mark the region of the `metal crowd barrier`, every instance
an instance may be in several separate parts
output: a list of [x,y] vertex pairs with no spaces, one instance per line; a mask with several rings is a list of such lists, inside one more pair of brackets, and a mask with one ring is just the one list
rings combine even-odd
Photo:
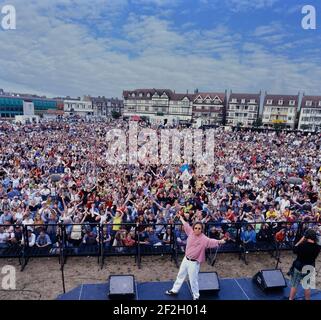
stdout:
[[[88,223],[76,224],[56,223],[58,224],[28,225],[0,225],[10,236],[7,243],[0,243],[0,258],[18,258],[21,265],[21,271],[25,268],[30,258],[51,257],[58,257],[62,269],[68,257],[77,256],[97,256],[101,269],[110,256],[133,256],[136,263],[140,268],[143,256],[156,255],[169,255],[178,267],[178,256],[184,254],[187,236],[184,232],[181,224],[137,224],[133,223],[121,224],[92,224]],[[252,252],[269,252],[279,263],[280,251],[285,250],[292,250],[294,245],[302,236],[307,228],[316,228],[319,224],[313,221],[305,222],[250,222],[222,223],[211,221],[205,225],[205,233],[209,238],[218,239],[225,239],[226,243],[217,249],[209,249],[205,251],[209,264],[214,265],[218,253],[238,253],[240,258],[247,264],[247,255]],[[41,231],[46,232],[39,241]]]

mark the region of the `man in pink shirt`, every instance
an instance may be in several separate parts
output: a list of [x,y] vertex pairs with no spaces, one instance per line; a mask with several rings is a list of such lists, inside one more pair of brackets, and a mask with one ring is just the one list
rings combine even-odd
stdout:
[[187,275],[188,274],[192,292],[193,294],[193,300],[199,300],[199,292],[198,275],[200,268],[200,264],[205,261],[205,250],[208,248],[214,248],[220,245],[225,243],[225,240],[219,240],[211,239],[205,236],[203,232],[203,224],[200,222],[196,222],[192,227],[185,221],[181,215],[179,217],[183,225],[185,231],[188,237],[187,242],[185,253],[185,256],[182,262],[175,282],[171,290],[167,290],[165,293],[168,295],[176,295],[180,289]]

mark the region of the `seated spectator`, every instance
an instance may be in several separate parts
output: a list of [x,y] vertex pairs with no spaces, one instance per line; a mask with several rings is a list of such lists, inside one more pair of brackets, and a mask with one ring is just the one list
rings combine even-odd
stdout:
[[294,244],[296,236],[295,232],[292,230],[287,230],[285,239],[285,243],[290,246],[292,247]]
[[252,225],[248,224],[246,228],[246,229],[241,232],[241,240],[246,250],[254,246],[256,242],[256,233]]
[[180,248],[182,252],[185,252],[185,248],[187,243],[187,235],[183,227],[183,225],[180,225],[178,230],[176,230],[176,238],[177,244]]
[[120,253],[124,251],[123,243],[122,234],[121,232],[116,232],[112,245],[115,249],[115,251]]
[[88,245],[92,245],[96,244],[96,235],[93,230],[87,230],[85,235],[84,235],[82,243]]
[[[28,226],[27,229],[27,233],[28,247],[30,248],[34,246],[36,241],[36,237],[34,233],[33,234],[33,230],[32,227]],[[25,241],[23,236],[22,238],[21,243],[21,245],[25,245]]]
[[159,239],[152,226],[146,228],[147,233],[147,237],[145,241],[145,244],[147,244],[151,246],[161,246],[162,244],[161,240]]
[[286,234],[286,230],[287,229],[283,228],[275,234],[275,239],[278,244],[278,245],[282,247],[284,245]]
[[262,224],[260,229],[257,235],[257,241],[266,242],[271,242],[273,241],[273,237],[271,229],[269,225],[267,224]]
[[21,244],[21,242],[23,235],[23,230],[21,225],[15,225],[14,228],[13,233],[12,233],[10,238],[9,239],[11,245],[14,245]]
[[[106,248],[110,246],[111,238],[111,236],[109,232],[108,233],[108,228],[107,226],[103,226],[102,235],[102,240],[104,248]],[[99,243],[100,239],[99,238],[99,233],[96,238],[97,243]]]
[[163,236],[162,240],[163,244],[168,245],[170,245],[172,242],[172,235],[171,226],[167,226],[165,234]]
[[51,240],[48,234],[46,234],[44,230],[41,230],[36,240],[36,243],[37,247],[42,248],[47,248],[51,246],[52,244]]
[[36,235],[40,234],[41,230],[43,230],[44,224],[44,222],[42,218],[40,213],[38,213],[40,212],[36,213],[34,220],[34,231]]
[[0,227],[0,249],[5,248],[7,248],[9,244],[8,242],[9,238],[9,235],[6,231],[5,233],[5,228],[1,226]]
[[123,241],[124,246],[129,247],[133,247],[136,243],[135,239],[133,238],[131,233],[129,232],[126,237]]

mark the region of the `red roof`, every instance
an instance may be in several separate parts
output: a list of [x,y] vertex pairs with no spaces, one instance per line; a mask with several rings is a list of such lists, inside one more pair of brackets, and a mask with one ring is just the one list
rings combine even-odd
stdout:
[[[320,107],[321,100],[321,96],[303,96],[301,104],[302,109],[303,108],[309,108],[313,107],[317,108],[318,106],[320,109],[321,105]],[[306,103],[307,101],[311,101],[312,103],[312,105],[311,106],[307,106]]]
[[[282,106],[291,107],[297,107],[298,105],[299,96],[297,95],[280,95],[270,94],[266,94],[264,100],[264,105],[267,105],[267,100],[272,100],[272,105],[278,106],[278,102],[279,100],[283,100],[283,102]],[[295,103],[294,105],[290,105],[290,100],[295,101]]]

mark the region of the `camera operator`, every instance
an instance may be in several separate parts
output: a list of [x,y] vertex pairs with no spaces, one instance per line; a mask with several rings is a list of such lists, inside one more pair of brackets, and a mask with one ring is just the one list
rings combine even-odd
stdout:
[[[317,243],[317,235],[314,229],[308,229],[305,234],[298,242],[294,247],[293,251],[297,254],[297,258],[293,263],[290,272],[291,278],[290,282],[291,288],[289,300],[294,300],[297,291],[297,287],[298,287],[301,281],[307,274],[303,274],[302,270],[304,266],[311,266],[315,269],[315,261],[320,251],[320,247]],[[305,289],[304,292],[306,300],[310,300],[310,293],[311,295],[310,289]]]

